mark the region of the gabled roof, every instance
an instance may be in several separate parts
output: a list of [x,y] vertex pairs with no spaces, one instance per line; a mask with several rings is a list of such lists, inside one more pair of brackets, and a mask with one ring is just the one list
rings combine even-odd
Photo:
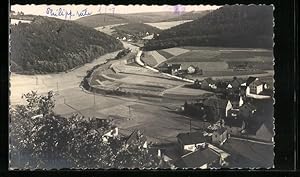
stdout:
[[209,148],[205,148],[204,150],[197,150],[184,156],[176,163],[179,167],[183,167],[194,168],[200,167],[206,164],[209,164],[218,161],[220,157],[220,155]]
[[177,135],[177,139],[180,139],[181,141],[184,145],[195,144],[207,142],[209,139],[208,137],[204,136],[202,132],[190,132],[188,133],[180,133]]
[[244,83],[245,82],[244,79],[240,78],[235,78],[229,83],[238,82],[240,84]]
[[170,67],[168,63],[164,63],[160,65],[159,64],[158,68],[166,68]]
[[241,106],[241,108],[251,110],[256,110],[256,107],[252,104],[248,102],[244,104]]
[[241,128],[243,125],[243,120],[237,118],[237,119],[232,118],[228,118],[224,120],[225,123],[223,124],[231,127],[236,127]]
[[171,67],[173,69],[179,69],[181,66],[181,64],[172,64]]
[[[249,77],[246,82],[247,87],[248,86],[257,79],[259,78],[256,77]],[[258,79],[259,83],[263,83],[259,80]]]

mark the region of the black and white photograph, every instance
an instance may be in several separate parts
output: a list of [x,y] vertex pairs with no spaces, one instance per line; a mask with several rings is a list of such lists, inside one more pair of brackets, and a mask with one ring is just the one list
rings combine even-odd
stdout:
[[274,62],[273,47],[274,5],[268,5],[112,5],[19,5],[11,5],[9,16],[10,23],[9,50],[10,76],[9,119],[9,170],[64,169],[222,169],[270,169],[274,167],[275,128],[274,121]]

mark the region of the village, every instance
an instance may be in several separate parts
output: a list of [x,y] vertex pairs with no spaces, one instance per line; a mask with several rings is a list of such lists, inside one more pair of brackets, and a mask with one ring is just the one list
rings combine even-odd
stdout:
[[[28,32],[33,40],[38,36],[36,32],[45,26],[50,30],[41,30],[47,38],[45,46],[53,43],[52,37],[64,34],[70,42],[48,59],[29,62],[20,62],[20,56],[16,55],[12,63],[16,69],[11,78],[11,94],[10,99],[12,107],[11,114],[15,121],[13,134],[16,140],[22,140],[24,134],[26,141],[15,141],[13,167],[26,166],[28,161],[33,168],[43,167],[48,168],[68,167],[81,168],[148,168],[185,169],[189,168],[210,169],[255,168],[272,168],[274,158],[274,126],[273,109],[274,85],[273,50],[263,45],[248,45],[248,33],[244,39],[232,39],[223,43],[227,38],[215,31],[215,25],[207,28],[214,33],[206,34],[206,27],[213,16],[218,21],[224,17],[222,9],[211,16],[209,14],[201,23],[200,18],[172,18],[163,20],[161,14],[157,13],[157,20],[152,20],[154,14],[98,14],[76,20],[70,30],[64,21],[32,16],[15,15],[12,21],[17,42],[24,35],[17,30],[29,29],[25,26],[35,27]],[[230,12],[226,24],[220,24],[220,32],[230,22],[236,18]],[[52,25],[39,25],[42,24],[58,24],[64,27],[52,29]],[[56,49],[56,45],[47,49],[41,56]],[[71,44],[78,48],[76,52],[69,50]],[[19,127],[32,134],[19,133]],[[53,59],[60,58],[61,51],[65,51],[62,57],[62,62]],[[187,34],[186,30],[194,27],[193,33]],[[72,29],[76,29],[74,35],[67,36]],[[33,72],[31,76],[18,71]],[[204,33],[198,33],[199,27],[203,27]],[[32,48],[33,44],[28,44],[28,48]],[[190,12],[193,16],[199,13]],[[72,41],[83,41],[81,44]],[[34,51],[28,56],[34,56]],[[29,119],[19,119],[21,116]],[[236,28],[240,31],[245,28]]]
[[[185,87],[206,90],[212,93],[209,96],[191,101],[185,101],[176,113],[185,116],[190,117],[190,131],[186,132],[178,133],[176,143],[154,143],[148,140],[146,135],[144,135],[142,130],[136,129],[130,135],[118,134],[118,127],[115,126],[107,133],[103,135],[105,141],[118,136],[122,136],[128,145],[132,142],[143,142],[138,146],[156,152],[157,156],[162,162],[172,168],[199,168],[203,169],[210,168],[227,168],[234,167],[238,164],[237,159],[255,164],[252,160],[256,160],[252,153],[253,149],[248,149],[243,146],[236,146],[236,142],[249,146],[259,146],[263,152],[267,152],[264,156],[268,155],[268,150],[273,148],[273,139],[274,133],[273,129],[272,106],[272,88],[268,83],[261,81],[259,77],[238,78],[233,76],[232,80],[226,79],[226,80],[207,78],[201,81],[197,80],[191,84],[186,84]],[[190,66],[186,71],[181,70],[180,64],[176,64],[170,65],[166,64],[159,68],[159,71],[176,76],[180,73],[186,72],[192,74],[199,69]],[[201,121],[201,127],[196,131],[192,129],[193,121]],[[267,166],[272,163],[272,159],[268,159],[259,162],[261,166]]]

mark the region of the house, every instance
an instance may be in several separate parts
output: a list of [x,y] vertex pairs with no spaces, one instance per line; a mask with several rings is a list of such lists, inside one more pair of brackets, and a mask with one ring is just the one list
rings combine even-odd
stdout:
[[167,63],[164,63],[158,67],[158,70],[161,72],[165,73],[172,74],[171,65]]
[[134,130],[129,136],[126,141],[125,144],[126,144],[125,146],[126,148],[132,145],[138,145],[143,148],[147,148],[148,147],[147,138],[139,131],[141,130]]
[[238,90],[240,87],[244,82],[244,80],[240,78],[234,77],[233,80],[228,83],[227,88],[227,89],[231,89]]
[[213,131],[212,136],[212,143],[219,144],[217,145],[222,145],[227,139],[228,138],[227,129],[223,127],[219,128],[217,130]]
[[274,134],[274,132],[271,128],[266,125],[266,123],[260,122],[251,122],[251,124],[246,127],[247,135],[247,136],[252,138],[269,142],[272,142]]
[[218,120],[218,119],[223,118],[228,116],[228,112],[231,108],[232,110],[232,105],[230,101],[230,100],[221,99],[216,97],[211,97],[203,101],[203,105],[208,109],[210,110],[210,112],[214,118]]
[[254,77],[249,77],[246,82],[246,87],[247,85],[246,91],[246,95],[253,94],[257,94],[261,93],[264,89],[264,84],[258,79],[260,78]]
[[108,140],[109,138],[113,138],[117,136],[118,136],[118,131],[119,133],[118,128],[119,127],[113,126],[111,129],[106,131],[102,136],[103,143],[104,142],[108,142]]
[[216,89],[217,88],[216,85],[216,81],[215,81],[211,78],[207,78],[203,80],[202,80],[201,84],[201,88],[204,89],[208,89],[208,90],[212,89]]
[[229,99],[232,105],[232,109],[239,110],[240,107],[244,104],[244,100],[242,96],[236,95],[232,95],[228,97],[230,98]]
[[183,154],[186,151],[192,151],[192,152],[196,150],[197,148],[197,146],[204,146],[206,142],[207,142],[209,141],[209,137],[204,135],[202,132],[191,132],[187,133],[180,133],[177,135],[177,139],[180,149],[180,150]]
[[122,39],[123,41],[127,41],[125,40],[128,38],[124,37]]
[[182,68],[181,69],[181,64],[171,64],[171,74],[173,75],[179,72]]
[[244,118],[249,118],[253,117],[256,112],[256,107],[250,103],[246,103],[242,105],[239,109],[239,116],[240,116]]
[[206,169],[210,167],[215,164],[219,165],[220,159],[220,155],[207,146],[200,148],[183,156],[176,162],[175,161],[175,166],[183,168],[195,168]]
[[227,130],[228,134],[237,135],[241,135],[242,133],[245,129],[245,122],[243,120],[236,118],[226,118],[224,121],[224,126]]
[[196,71],[196,67],[192,65],[190,65],[187,69],[187,73],[190,74],[194,74]]
[[266,141],[272,142],[274,133],[271,133],[274,131],[270,131],[264,123],[263,123],[256,132],[256,138],[259,139]]
[[208,148],[209,148],[218,153],[219,155],[220,153],[220,164],[221,166],[225,166],[228,165],[227,159],[230,155],[230,154],[219,148],[211,144],[208,144]]
[[150,34],[152,35],[148,35],[142,38],[142,40],[150,40],[154,38],[154,34]]

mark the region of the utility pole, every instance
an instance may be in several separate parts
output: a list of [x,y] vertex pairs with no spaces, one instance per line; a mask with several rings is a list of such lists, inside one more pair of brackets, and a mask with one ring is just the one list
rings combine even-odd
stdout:
[[38,85],[38,77],[36,75],[35,79],[36,77],[36,85]]

